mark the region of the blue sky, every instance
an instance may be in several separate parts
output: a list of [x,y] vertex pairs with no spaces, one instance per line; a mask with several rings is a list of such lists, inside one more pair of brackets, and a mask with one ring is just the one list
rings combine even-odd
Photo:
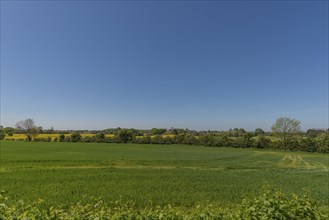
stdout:
[[17,121],[31,117],[44,128],[67,129],[102,129],[119,126],[140,128],[167,127],[220,130],[238,127],[252,130],[258,127],[268,130],[278,117],[283,116],[295,118],[301,121],[303,129],[328,127],[328,1],[178,1],[123,1],[46,1],[1,1],[1,125],[14,126]]

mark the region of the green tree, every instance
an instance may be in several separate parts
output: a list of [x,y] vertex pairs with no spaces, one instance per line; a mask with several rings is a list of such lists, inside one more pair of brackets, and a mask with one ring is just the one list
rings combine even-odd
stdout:
[[36,128],[38,133],[41,134],[43,133],[43,127],[41,126],[39,126]]
[[306,132],[306,136],[310,138],[315,138],[321,134],[324,133],[325,133],[327,132],[323,129],[308,129]]
[[134,136],[134,134],[132,130],[130,129],[120,129],[118,132],[118,137],[120,142],[126,143],[132,140]]
[[260,128],[256,128],[254,133],[255,133],[256,136],[263,135],[266,133]]
[[289,146],[289,142],[292,140],[293,136],[300,132],[301,127],[300,124],[301,124],[299,120],[294,119],[286,117],[281,117],[276,120],[276,121],[272,126],[271,128],[275,135],[276,135],[281,139],[284,149],[287,149]]
[[3,130],[5,134],[9,134],[8,135],[13,133],[15,129],[12,127],[5,127]]
[[152,128],[151,131],[154,135],[160,135],[164,134],[167,130],[168,129],[160,128]]

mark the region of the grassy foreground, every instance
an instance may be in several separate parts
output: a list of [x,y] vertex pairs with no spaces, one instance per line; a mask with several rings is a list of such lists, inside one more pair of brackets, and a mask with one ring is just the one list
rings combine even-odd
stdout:
[[270,151],[251,149],[217,148],[176,145],[144,145],[122,144],[80,143],[53,143],[1,141],[1,188],[14,200],[22,199],[27,202],[33,202],[43,197],[45,206],[58,205],[67,206],[82,200],[84,196],[102,197],[103,202],[118,201],[127,202],[134,201],[136,206],[142,207],[171,204],[176,206],[189,207],[199,204],[211,204],[229,207],[241,202],[244,196],[252,197],[258,194],[262,185],[267,182],[276,190],[288,193],[304,194],[304,189],[309,191],[322,207],[329,206],[328,197],[329,193],[328,184],[329,156],[324,154]]

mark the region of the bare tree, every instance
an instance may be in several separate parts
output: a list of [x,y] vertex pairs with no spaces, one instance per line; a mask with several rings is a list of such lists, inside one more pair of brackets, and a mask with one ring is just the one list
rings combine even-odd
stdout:
[[28,119],[20,121],[16,123],[16,130],[20,131],[21,132],[26,134],[28,142],[29,141],[30,141],[35,138],[35,137],[37,133],[37,126],[35,124],[34,120],[30,118],[28,118]]
[[284,148],[288,147],[289,142],[292,136],[293,135],[299,133],[301,128],[300,123],[298,120],[285,117],[281,117],[276,120],[276,121],[271,127],[273,132],[281,138]]

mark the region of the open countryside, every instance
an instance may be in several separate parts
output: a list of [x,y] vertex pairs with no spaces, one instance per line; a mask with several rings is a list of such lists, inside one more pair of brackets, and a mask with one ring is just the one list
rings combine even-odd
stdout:
[[[288,219],[297,216],[313,219],[325,219],[329,213],[327,196],[329,192],[327,185],[329,169],[329,133],[323,129],[310,129],[306,132],[300,131],[300,121],[282,116],[276,120],[270,133],[258,128],[253,132],[248,132],[241,128],[237,128],[226,131],[200,131],[173,128],[169,129],[155,128],[148,130],[117,128],[98,131],[70,131],[48,130],[36,125],[32,118],[17,122],[15,127],[1,127],[1,179],[2,194],[0,198],[7,204],[13,206],[8,209],[3,205],[2,216],[10,217],[15,213],[20,217],[33,217],[41,215],[44,219],[55,214],[63,207],[67,208],[58,218],[72,218],[76,215],[80,218],[98,218],[99,211],[91,207],[96,206],[106,210],[104,218],[122,219],[128,213],[129,218],[134,218],[142,209],[141,219],[150,215],[157,219],[163,214],[169,218],[184,218],[193,219],[205,216],[210,219],[221,217],[223,219],[241,219],[264,215],[268,217],[273,215]],[[15,201],[24,201],[28,206],[16,205]],[[248,198],[254,198],[248,204]],[[29,209],[37,205],[34,211]]]
[[2,0],[0,4],[0,82],[0,220],[329,220],[329,115],[328,52],[329,0],[254,1],[190,0],[133,0],[16,1]]

